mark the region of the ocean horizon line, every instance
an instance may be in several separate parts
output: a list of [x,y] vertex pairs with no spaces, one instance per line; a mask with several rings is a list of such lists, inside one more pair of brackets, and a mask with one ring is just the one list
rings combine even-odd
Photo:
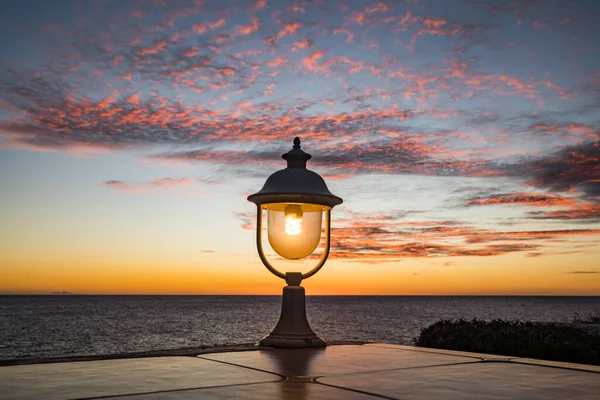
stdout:
[[[281,297],[281,294],[183,294],[173,293],[171,294],[157,293],[76,293],[68,292],[70,293],[0,293],[0,297],[18,296],[59,297],[74,297],[89,296],[106,297],[115,296],[148,297],[152,296],[157,297],[161,296],[166,297],[264,297]],[[306,297],[600,297],[600,294],[306,294]]]

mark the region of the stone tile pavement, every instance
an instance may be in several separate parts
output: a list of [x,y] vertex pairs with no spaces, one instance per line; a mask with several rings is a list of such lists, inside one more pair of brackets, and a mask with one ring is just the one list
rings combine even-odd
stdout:
[[318,349],[264,349],[201,354],[197,356],[176,356],[51,363],[0,367],[0,399],[87,399],[110,398],[137,400],[142,399],[212,399],[233,398],[256,399],[373,399],[377,398],[396,399],[580,399],[600,400],[600,367],[489,355],[383,344],[341,345]]

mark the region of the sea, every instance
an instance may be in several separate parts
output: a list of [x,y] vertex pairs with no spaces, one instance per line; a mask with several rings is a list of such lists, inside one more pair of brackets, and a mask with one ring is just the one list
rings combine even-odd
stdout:
[[[31,359],[90,355],[101,355],[195,347],[256,343],[273,329],[279,317],[281,302],[281,296],[133,296],[51,295],[43,296],[8,295],[0,297],[0,360]],[[421,329],[441,319],[500,319],[547,322],[568,322],[578,313],[581,317],[600,312],[600,297],[472,296],[307,296],[307,316],[313,330],[327,341],[363,341],[411,345]]]

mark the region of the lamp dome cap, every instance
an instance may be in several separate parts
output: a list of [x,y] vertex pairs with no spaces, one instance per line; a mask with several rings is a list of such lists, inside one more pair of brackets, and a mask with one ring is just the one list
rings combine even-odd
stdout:
[[295,137],[293,149],[281,157],[286,160],[288,164],[287,168],[277,171],[268,177],[262,189],[258,192],[248,196],[248,200],[258,205],[272,203],[282,203],[286,202],[316,204],[331,207],[341,204],[344,201],[330,192],[323,178],[318,174],[306,168],[306,162],[311,158],[310,154],[306,153],[300,149],[300,139]]

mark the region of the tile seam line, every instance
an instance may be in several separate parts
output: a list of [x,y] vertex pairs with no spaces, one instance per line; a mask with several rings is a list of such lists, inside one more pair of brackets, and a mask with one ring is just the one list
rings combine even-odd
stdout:
[[[426,350],[422,350],[418,348],[412,349],[407,349],[388,346],[384,344],[373,343],[369,346],[374,347],[390,349],[404,351],[408,351],[421,353],[443,355],[455,357],[473,358],[486,363],[510,363],[524,365],[531,365],[543,367],[548,367],[584,372],[590,372],[600,374],[600,371],[592,371],[584,369],[572,367],[539,364],[532,362],[520,362],[519,360],[527,359],[527,357],[509,356],[499,356],[505,358],[489,358],[473,356],[455,355],[434,351]],[[562,361],[529,359],[532,360],[555,362],[564,362]],[[596,365],[589,364],[590,365],[594,366]],[[581,364],[584,365],[589,365],[587,364]]]
[[[253,351],[260,350],[260,346],[250,347],[255,345],[249,343],[242,343],[238,346],[248,346],[248,347],[236,349],[219,346],[202,348],[185,348],[177,349],[155,350],[122,353],[64,356],[41,358],[24,358],[0,359],[0,368],[12,366],[35,365],[78,362],[105,361],[154,358],[175,357],[188,357],[195,358],[203,354],[219,354],[224,353]],[[182,351],[186,353],[179,353]]]
[[191,391],[209,389],[222,388],[229,387],[244,386],[275,383],[283,382],[285,380],[276,380],[274,381],[251,382],[247,383],[231,384],[217,385],[200,387],[182,388],[176,389],[162,390],[147,392],[126,393],[122,394],[107,395],[101,396],[84,397],[68,398],[71,400],[94,400],[114,398],[121,397],[127,397],[145,395],[165,393],[178,392]]
[[[461,357],[466,358],[477,359],[483,361],[489,360],[488,358],[475,356],[459,355],[449,354],[441,352],[435,351],[426,350],[417,348],[413,349],[409,349],[386,346],[379,344],[369,344],[373,347],[390,349],[398,351],[408,351],[421,353],[432,354],[443,355],[455,357]],[[505,359],[509,360],[517,357],[506,356]],[[442,350],[444,349],[439,349]]]
[[345,375],[354,375],[363,374],[384,372],[395,371],[410,370],[417,369],[434,368],[447,366],[458,365],[463,365],[484,363],[484,361],[466,361],[464,362],[454,363],[440,364],[420,366],[407,367],[391,368],[375,370],[363,371],[356,372],[350,373],[342,373],[327,375],[322,375],[315,377],[315,382],[317,382],[316,379],[344,376]]
[[[317,379],[334,376],[347,375],[361,374],[379,372],[384,372],[397,370],[401,370],[434,367],[454,365],[471,364],[481,363],[485,361],[481,360],[478,360],[476,361],[467,361],[455,363],[439,364],[423,366],[391,368],[371,370],[367,371],[362,371],[350,373],[344,373],[323,375],[321,374],[313,376],[310,376],[312,382],[319,383]],[[230,362],[219,360],[215,360],[203,357],[197,356],[199,358],[222,363],[229,365],[245,368],[257,371],[262,372],[273,374],[281,377],[285,380],[289,380],[289,378],[296,378],[298,375],[287,375],[280,373],[269,371],[253,367],[246,366],[237,364]]]
[[400,400],[400,398],[392,397],[375,393],[370,392],[346,387],[323,383],[315,380],[313,382],[316,384],[329,387],[340,389],[353,392],[367,395],[375,397],[380,398],[391,400]]
[[200,356],[196,357],[202,359],[206,360],[225,364],[238,367],[252,370],[261,372],[275,375],[281,378],[283,379],[281,380],[285,380],[289,377],[287,375],[279,373],[261,369],[260,368],[252,367],[247,366],[221,360],[215,360],[213,359]]
[[[540,367],[552,368],[564,370],[575,371],[583,373],[587,373],[600,374],[600,371],[595,371],[564,366],[550,365],[538,364],[530,362],[519,362],[518,360],[524,358],[515,358],[505,362],[511,364],[524,365]],[[600,366],[589,364],[595,367],[600,367]],[[539,360],[544,362],[545,360]],[[588,365],[587,363],[582,365]],[[550,360],[546,360],[551,362]]]

